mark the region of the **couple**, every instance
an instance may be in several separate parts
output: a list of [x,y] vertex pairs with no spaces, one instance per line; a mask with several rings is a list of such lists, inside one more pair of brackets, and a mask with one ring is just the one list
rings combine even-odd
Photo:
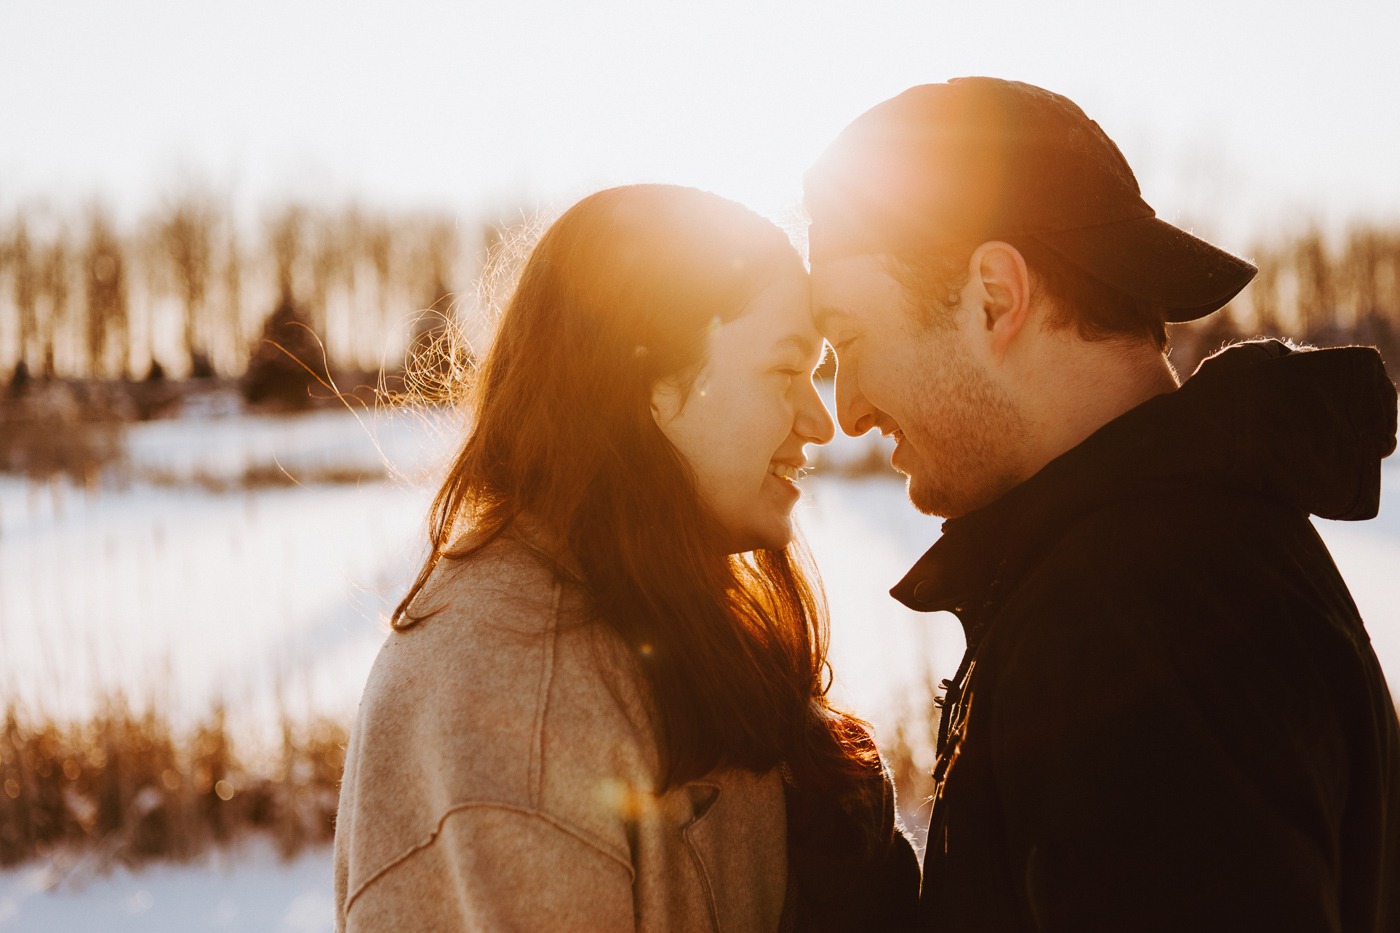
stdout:
[[[1025,84],[975,77],[913,88],[852,122],[806,177],[811,276],[780,230],[737,205],[691,189],[647,185],[599,191],[565,212],[534,248],[479,374],[470,431],[432,508],[430,557],[402,605],[367,686],[348,752],[336,837],[337,926],[350,930],[1400,930],[1400,737],[1395,708],[1353,602],[1307,516],[1366,519],[1378,509],[1380,460],[1395,447],[1396,393],[1372,349],[1297,351],[1266,341],[1218,353],[1181,388],[1164,355],[1165,325],[1214,312],[1249,282],[1253,267],[1154,217],[1116,145],[1068,99]],[[947,519],[943,535],[892,592],[913,609],[958,613],[969,649],[944,698],[930,831],[922,872],[896,818],[891,784],[866,726],[828,700],[825,606],[791,519],[807,445],[828,442],[835,429],[811,382],[825,339],[838,354],[837,415],[847,433],[891,433],[914,506]]]

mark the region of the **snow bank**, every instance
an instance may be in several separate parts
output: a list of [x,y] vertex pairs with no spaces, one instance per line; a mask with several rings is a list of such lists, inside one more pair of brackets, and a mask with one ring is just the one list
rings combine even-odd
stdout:
[[78,873],[67,875],[52,865],[35,865],[0,873],[0,931],[35,933],[262,933],[328,933],[334,928],[330,850],[316,849],[288,862],[278,859],[270,844],[256,841],[241,847],[212,854],[206,860],[186,865],[153,865],[136,872],[121,867],[111,873],[89,878]]

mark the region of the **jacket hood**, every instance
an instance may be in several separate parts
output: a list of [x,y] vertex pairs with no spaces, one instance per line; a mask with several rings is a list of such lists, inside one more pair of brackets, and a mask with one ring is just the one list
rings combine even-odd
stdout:
[[1379,507],[1381,460],[1396,448],[1397,394],[1378,353],[1368,346],[1301,351],[1270,339],[1231,346],[1208,358],[1179,390],[1153,398],[1111,422],[995,502],[943,525],[943,536],[890,593],[916,610],[958,609],[1008,563],[1025,559],[1068,521],[1113,502],[1188,486],[1223,489],[1283,501],[1303,512],[1330,519],[1361,520],[1375,517]]

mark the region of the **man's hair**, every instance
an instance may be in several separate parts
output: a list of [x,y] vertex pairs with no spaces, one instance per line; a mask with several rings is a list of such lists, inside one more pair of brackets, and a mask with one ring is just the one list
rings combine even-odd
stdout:
[[[1021,252],[1031,276],[1034,296],[1050,305],[1049,325],[1054,328],[1074,328],[1082,339],[1092,341],[1131,339],[1150,341],[1157,350],[1165,352],[1167,337],[1162,305],[1134,298],[1084,272],[1032,238],[1014,237],[1002,240]],[[888,269],[913,300],[928,325],[947,321],[949,311],[956,305],[969,277],[968,262],[977,244],[965,244],[921,255],[895,255]]]

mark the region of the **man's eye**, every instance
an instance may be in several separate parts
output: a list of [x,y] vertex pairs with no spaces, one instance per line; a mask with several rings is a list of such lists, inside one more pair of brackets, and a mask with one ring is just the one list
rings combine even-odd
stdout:
[[849,349],[858,338],[854,336],[850,336],[836,342],[829,342],[833,351],[839,354]]

